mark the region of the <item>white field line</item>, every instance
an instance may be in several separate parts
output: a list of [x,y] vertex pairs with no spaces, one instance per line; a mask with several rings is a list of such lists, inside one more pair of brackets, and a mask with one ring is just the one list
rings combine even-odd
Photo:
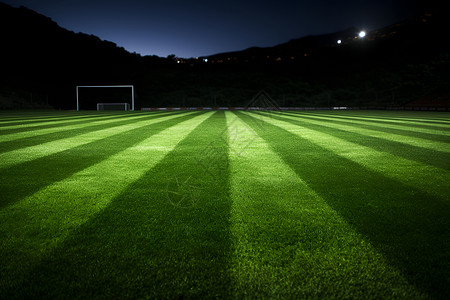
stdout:
[[386,176],[407,185],[421,190],[426,193],[442,196],[442,190],[445,190],[447,195],[450,195],[450,172],[443,169],[434,167],[426,164],[410,160],[384,152],[378,151],[371,148],[347,141],[332,135],[313,130],[297,125],[292,124],[286,121],[277,120],[260,114],[259,117],[266,122],[286,130],[317,145],[333,152],[337,155],[344,157],[361,165],[371,170],[381,173]]
[[208,112],[168,128],[120,152],[97,164],[91,166],[63,180],[52,184],[27,197],[0,210],[0,234],[2,246],[0,252],[0,257],[8,257],[8,260],[0,260],[0,269],[11,278],[19,276],[34,266],[46,255],[69,236],[71,231],[84,223],[108,206],[110,202],[131,184],[137,180],[150,170],[169,153],[194,129],[211,116],[214,112]]
[[[90,143],[116,135],[122,133],[145,126],[169,120],[180,116],[180,114],[176,114],[174,115],[168,115],[164,117],[155,119],[140,121],[133,123],[119,126],[109,127],[110,128],[95,131],[72,137],[65,138],[37,145],[19,149],[3,153],[0,153],[0,169],[9,167],[17,164],[22,163],[67,150],[72,148]],[[194,113],[195,112],[186,112],[183,116]]]
[[354,132],[365,135],[385,140],[399,142],[405,144],[414,146],[433,150],[443,152],[450,152],[450,143],[435,141],[414,137],[406,136],[398,134],[389,133],[381,132],[376,130],[360,128],[354,126],[338,124],[329,124],[324,121],[313,120],[309,118],[307,119],[296,116],[283,115],[278,115],[288,119],[300,121],[299,120],[309,123],[342,130],[349,132]]
[[[400,272],[390,266],[383,256],[302,180],[270,147],[266,142],[232,112],[225,112],[229,131],[231,190],[232,205],[231,212],[231,230],[235,249],[232,262],[233,282],[237,291],[256,289],[269,298],[282,298],[292,296],[289,292],[295,289],[314,296],[316,287],[326,284],[328,289],[342,289],[341,274],[349,274],[345,282],[353,282],[348,287],[377,285],[385,287],[387,294],[394,294],[395,287],[410,291],[412,298],[421,295],[414,286],[410,285]],[[280,240],[277,233],[284,230],[289,230],[292,241]],[[239,140],[252,140],[252,144],[241,152]],[[313,245],[317,243],[317,247],[311,247],[311,231],[315,232]],[[379,282],[367,282],[374,277],[379,278]],[[297,277],[300,269],[303,278]],[[335,268],[336,263],[340,265],[339,269]],[[243,295],[233,295],[237,298]],[[329,239],[332,231],[333,238]],[[368,262],[362,265],[361,261]]]
[[[333,116],[329,116],[310,114],[281,114],[288,116],[294,116],[302,118],[325,120],[351,122],[357,124],[365,124],[377,127],[385,128],[407,130],[405,131],[433,134],[442,135],[450,137],[450,125],[441,125],[436,127],[446,128],[447,130],[428,129],[419,127],[415,127],[414,125],[425,125],[423,124],[418,124],[404,125],[406,122],[397,121],[401,124],[381,124],[370,120],[380,120],[380,119],[349,117],[337,118]],[[434,126],[433,124],[429,126]],[[390,120],[387,122],[391,122]]]
[[[69,125],[61,127],[56,127],[40,129],[28,131],[27,128],[29,127],[23,129],[27,131],[0,135],[0,142],[10,141],[19,139],[24,138],[33,137],[46,134],[59,132],[58,133],[75,129],[80,129],[96,125],[110,124],[111,123],[125,121],[130,121],[145,118],[149,118],[149,115],[145,116],[141,115],[137,116],[125,118],[117,118],[104,120],[97,118],[90,120],[84,120],[84,122],[80,124]],[[1,128],[0,131],[1,134]]]

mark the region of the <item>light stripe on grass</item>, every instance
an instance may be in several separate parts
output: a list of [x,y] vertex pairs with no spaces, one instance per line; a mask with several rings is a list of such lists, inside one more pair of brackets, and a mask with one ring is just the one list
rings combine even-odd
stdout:
[[[432,194],[441,198],[444,195],[450,195],[450,173],[445,170],[390,154],[385,152],[381,152],[368,147],[350,142],[332,135],[290,123],[290,122],[276,119],[260,114],[258,117],[265,122],[277,126],[308,140],[321,147],[329,150],[340,156],[353,161],[369,169],[382,174],[387,177],[394,179],[407,185],[421,190],[426,193]],[[296,120],[296,117],[286,117],[287,120],[291,119]],[[325,121],[318,125],[326,126]]]
[[313,191],[305,183],[270,147],[270,146],[247,125],[230,112],[226,112],[227,118],[230,153],[231,195],[233,202],[231,216],[234,249],[231,269],[234,277],[234,298],[279,298],[283,299],[316,298],[362,298],[372,294],[378,297],[421,297],[420,293],[403,278],[401,274],[387,263],[381,254],[368,243]]
[[[334,110],[332,111],[324,111],[324,114],[330,115],[345,116],[349,114],[360,117],[367,117],[383,119],[388,121],[393,120],[417,122],[421,124],[434,123],[450,124],[450,121],[447,112],[437,112],[415,111],[388,111],[390,110],[383,111],[375,110],[377,111],[363,110],[359,111],[357,110],[353,111],[347,110]],[[317,110],[314,114],[320,114]]]
[[427,123],[428,119],[406,119],[391,117],[376,115],[369,115],[347,114],[335,114],[327,112],[327,113],[297,112],[290,112],[300,116],[303,115],[307,115],[334,118],[352,120],[356,120],[372,122],[381,123],[393,123],[397,125],[408,125],[413,127],[417,125],[423,127],[440,127],[448,130],[450,125],[450,120],[446,121],[442,120],[438,122],[443,123],[449,122],[446,124],[439,124],[433,123],[429,124]]
[[[224,112],[216,112],[193,130],[169,153],[150,170],[112,199],[108,206],[70,234],[70,236],[27,274],[26,279],[5,294],[24,298],[28,295],[45,295],[51,299],[60,295],[75,295],[80,298],[96,298],[114,294],[114,298],[152,299],[170,298],[205,299],[225,297],[230,288],[227,264],[229,255],[229,212],[230,206],[228,178],[228,149],[220,137],[226,128]],[[168,191],[189,192],[184,188],[178,189],[173,179],[186,179],[185,175],[189,176],[189,184],[198,187],[192,195],[196,201],[179,202]],[[206,162],[212,163],[207,169]]]
[[[272,114],[271,117],[275,119],[280,119],[299,126],[326,133],[353,143],[365,146],[381,152],[386,152],[396,156],[402,157],[406,159],[419,162],[428,165],[447,170],[450,170],[450,153],[441,152],[429,149],[414,146],[391,140],[383,140],[375,137],[371,137],[361,133],[359,133],[358,128],[361,125],[355,126],[354,130],[350,132],[338,128],[334,128],[331,122],[324,121],[324,125],[312,124],[303,118],[287,119],[280,115]],[[445,141],[445,137],[440,136],[414,133],[413,136],[420,136],[426,139],[441,141]],[[409,133],[400,133],[404,135]]]
[[63,114],[56,114],[55,112],[51,112],[47,115],[43,114],[39,112],[35,112],[28,114],[21,114],[13,116],[9,115],[4,115],[0,114],[0,129],[7,126],[11,126],[7,124],[11,124],[13,126],[17,126],[17,122],[25,125],[31,123],[36,123],[45,122],[49,120],[66,120],[70,119],[70,120],[82,118],[90,118],[103,115],[105,114],[88,114],[85,112],[81,113],[73,112],[67,112]]
[[[304,114],[291,113],[287,113],[283,115],[294,116],[316,120],[333,121],[338,123],[341,122],[356,124],[367,125],[382,129],[386,128],[387,129],[400,130],[409,132],[413,132],[444,136],[450,141],[450,125],[443,125],[439,126],[443,129],[421,128],[425,125],[416,126],[419,124],[404,125],[405,122],[398,122],[401,124],[389,124],[391,121],[384,121],[389,123],[384,123],[376,122],[380,119],[370,118],[342,117],[341,116],[337,117],[332,115]],[[430,127],[430,125],[426,125],[424,126]]]
[[[80,124],[59,124],[53,124],[56,126],[54,127],[32,130],[28,127],[23,128],[25,131],[11,133],[2,135],[0,129],[0,143],[3,142],[16,140],[24,138],[35,137],[41,135],[49,134],[59,132],[57,133],[72,130],[81,129],[97,125],[103,125],[126,120],[132,122],[141,119],[145,119],[150,117],[153,115],[134,115],[133,116],[129,116],[124,120],[124,116],[117,116],[99,117],[92,119],[88,121],[84,120],[75,122],[83,122]],[[67,121],[61,121],[66,123]],[[59,127],[58,125],[64,125]],[[105,120],[103,119],[108,118]]]
[[112,156],[108,159],[83,170],[64,180],[57,182],[14,204],[6,207],[0,211],[0,236],[2,241],[0,270],[4,277],[0,282],[0,290],[17,282],[17,278],[24,275],[49,251],[59,244],[69,235],[71,231],[87,221],[94,215],[107,207],[111,200],[122,192],[125,188],[138,179],[163,159],[181,141],[193,130],[213,114],[209,112],[195,117],[164,130],[123,151]]
[[[112,127],[76,136],[57,140],[42,144],[15,150],[3,153],[0,154],[0,169],[8,167],[49,155],[67,150],[78,146],[83,145],[121,133],[152,124],[175,118],[180,117],[180,114],[171,114],[161,118],[146,120],[119,126]],[[183,115],[195,113],[193,112],[188,112]]]
[[[356,128],[355,126],[345,125],[333,123],[331,126],[324,121],[313,120],[310,118],[301,118],[306,122],[318,125],[331,127],[346,131],[351,132],[357,131],[358,133],[377,138],[384,140],[400,142],[405,144],[423,148],[430,149],[437,151],[445,152],[450,153],[450,144],[445,142],[433,141],[425,139],[414,137],[406,136],[398,134],[388,133],[375,130],[360,128]],[[289,119],[297,119],[300,117],[294,116],[282,115]]]
[[66,126],[72,125],[76,125],[79,123],[87,124],[103,120],[136,117],[136,114],[112,114],[97,116],[86,116],[68,117],[64,119],[59,119],[55,121],[51,119],[45,119],[40,122],[34,122],[30,124],[24,123],[28,120],[24,119],[22,124],[16,125],[0,126],[0,135],[4,136],[10,134],[9,132],[34,131],[51,128],[53,127],[58,128],[62,128]]

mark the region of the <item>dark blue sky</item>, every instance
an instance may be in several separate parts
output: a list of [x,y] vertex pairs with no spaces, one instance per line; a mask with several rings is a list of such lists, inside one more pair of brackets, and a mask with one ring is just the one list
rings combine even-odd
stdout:
[[108,0],[0,0],[15,7],[25,6],[51,18],[61,26],[72,31],[96,35],[102,39],[112,41],[130,51],[146,55],[166,56],[170,54],[186,58],[213,54],[221,52],[240,50],[255,46],[266,47],[286,42],[291,39],[313,34],[330,33],[353,26],[368,30],[379,28],[418,14],[419,10],[418,1],[397,0],[357,1],[333,1],[329,0],[297,1],[272,0],[258,1],[235,0],[217,1],[196,0],[190,1],[168,0]]

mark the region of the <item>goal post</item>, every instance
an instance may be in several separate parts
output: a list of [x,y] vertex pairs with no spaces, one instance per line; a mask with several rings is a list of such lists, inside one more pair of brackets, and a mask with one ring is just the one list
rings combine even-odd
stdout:
[[82,88],[131,88],[131,111],[134,111],[135,109],[135,100],[134,85],[94,85],[90,86],[84,85],[79,85],[81,86],[76,86],[76,93],[77,107],[77,111],[81,110],[80,109],[79,98],[79,89]]

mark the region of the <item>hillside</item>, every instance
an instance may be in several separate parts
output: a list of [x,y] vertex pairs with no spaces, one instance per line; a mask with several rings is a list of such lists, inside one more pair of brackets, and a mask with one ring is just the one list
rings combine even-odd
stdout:
[[210,62],[241,63],[271,63],[275,61],[282,61],[295,62],[295,60],[309,55],[318,48],[335,46],[338,39],[345,41],[353,39],[358,32],[357,28],[353,27],[345,30],[323,35],[309,36],[303,37],[298,39],[294,39],[286,43],[285,43],[271,47],[253,47],[242,51],[238,51],[215,54],[207,57]]
[[[244,106],[259,90],[264,89],[282,106],[292,106],[369,105],[374,106],[403,105],[417,99],[432,99],[448,93],[450,53],[446,40],[442,38],[444,29],[448,24],[446,16],[435,12],[429,12],[420,17],[404,21],[368,33],[364,39],[355,39],[356,28],[323,35],[299,38],[273,47],[261,48],[254,47],[241,51],[217,54],[197,59],[146,57],[130,53],[112,42],[104,41],[92,35],[72,32],[62,28],[50,19],[24,7],[16,8],[0,3],[0,33],[2,40],[0,51],[0,62],[2,66],[0,89],[0,108],[18,108],[48,106],[66,109],[74,109],[74,85],[121,84],[135,84],[137,107],[178,106]],[[339,39],[343,40],[341,44],[335,43]]]
[[[0,47],[1,83],[3,94],[9,94],[13,91],[19,95],[32,91],[37,95],[49,97],[52,105],[56,107],[65,107],[60,98],[65,96],[72,91],[75,84],[90,82],[110,84],[118,82],[128,81],[143,60],[139,55],[129,53],[124,49],[109,41],[104,41],[95,36],[82,33],[75,33],[62,28],[49,18],[23,7],[15,8],[0,2],[0,34],[2,41],[2,47]],[[159,61],[157,57],[149,57],[146,61]]]
[[[209,91],[213,94],[211,104],[217,103],[219,98],[223,99],[220,103],[238,103],[250,98],[260,89],[264,89],[282,106],[329,106],[333,105],[352,106],[402,106],[418,99],[449,99],[441,96],[449,93],[450,71],[450,49],[443,33],[450,23],[444,13],[424,12],[422,16],[406,20],[369,32],[363,39],[355,38],[358,32],[355,28],[325,35],[305,37],[272,47],[262,48],[251,48],[241,51],[222,53],[210,56],[196,60],[179,60],[182,65],[194,67],[209,73]],[[442,105],[449,106],[448,101],[441,102]],[[241,99],[233,102],[226,99]],[[197,91],[195,97],[202,97]],[[343,43],[336,43],[339,38]],[[421,101],[423,106],[427,106],[425,102]]]

